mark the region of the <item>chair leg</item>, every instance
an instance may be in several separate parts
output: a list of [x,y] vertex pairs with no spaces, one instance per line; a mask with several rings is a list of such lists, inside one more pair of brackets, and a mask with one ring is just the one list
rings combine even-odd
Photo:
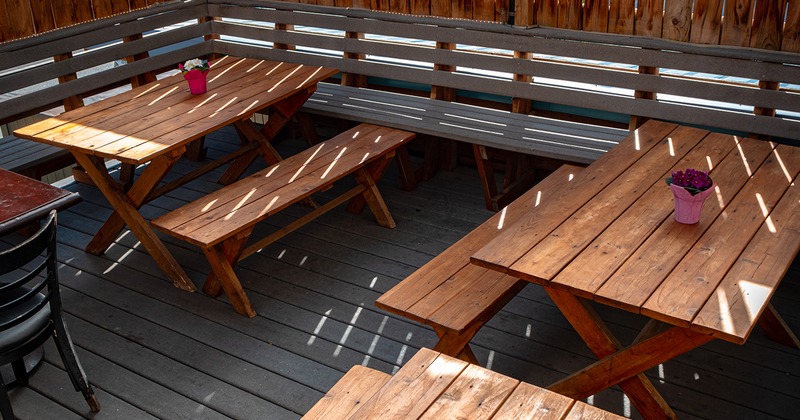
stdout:
[[79,361],[65,323],[61,319],[60,322],[55,322],[55,326],[54,339],[64,365],[76,391],[80,391],[84,397],[92,412],[100,412],[100,405]]
[[[0,392],[0,413],[2,416],[3,420],[13,420],[15,419],[9,396],[4,386],[1,394]],[[0,387],[4,382],[1,374],[0,373]]]
[[23,358],[20,359],[12,362],[11,364],[12,368],[15,378],[17,384],[21,386],[28,386],[28,373],[25,367],[25,362]]

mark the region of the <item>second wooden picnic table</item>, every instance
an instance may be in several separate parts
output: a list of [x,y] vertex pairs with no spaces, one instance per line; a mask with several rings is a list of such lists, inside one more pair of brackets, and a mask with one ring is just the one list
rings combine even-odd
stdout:
[[[643,372],[717,338],[743,345],[757,324],[786,343],[797,346],[797,338],[787,329],[778,327],[781,318],[768,302],[800,249],[800,148],[651,120],[559,189],[552,191],[548,199],[530,210],[472,256],[473,263],[541,285],[599,360],[548,388],[579,400],[618,384],[646,418],[675,417],[672,411]],[[699,224],[678,224],[673,218],[673,199],[664,179],[673,171],[691,168],[709,171],[716,184],[713,194],[705,203]],[[650,321],[630,345],[623,345],[610,331],[588,300],[650,317]]]
[[[181,267],[139,212],[141,206],[158,196],[228,162],[232,162],[220,180],[223,185],[237,180],[259,154],[270,164],[282,159],[270,144],[271,140],[315,91],[317,83],[335,74],[337,69],[227,56],[213,62],[208,77],[208,92],[193,96],[180,73],[142,86],[132,90],[16,130],[14,134],[19,137],[68,149],[93,183],[97,186],[114,208],[114,212],[86,247],[87,253],[102,254],[127,225],[176,286],[185,290],[195,291],[195,287]],[[239,150],[162,186],[162,180],[179,158],[185,154],[190,143],[213,131],[231,124],[235,126],[244,144]],[[104,159],[115,159],[125,164],[136,166],[147,164],[146,168],[130,187],[124,187],[111,177]],[[256,112],[269,113],[269,121],[258,131],[248,120]]]

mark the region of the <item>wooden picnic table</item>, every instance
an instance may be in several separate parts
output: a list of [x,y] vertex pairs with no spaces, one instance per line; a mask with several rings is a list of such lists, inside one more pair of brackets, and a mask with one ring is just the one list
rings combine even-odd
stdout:
[[[186,81],[178,74],[141,86],[132,90],[16,130],[14,134],[19,137],[68,149],[93,183],[99,188],[115,210],[87,246],[87,252],[102,255],[126,224],[176,286],[185,290],[195,291],[195,287],[186,274],[138,211],[141,206],[154,198],[228,162],[232,162],[219,181],[225,185],[239,178],[253,160],[260,155],[271,165],[281,159],[269,142],[315,91],[317,83],[335,74],[337,69],[227,56],[213,62],[208,77],[208,92],[192,96]],[[229,124],[234,125],[242,140],[242,147],[238,151],[223,157],[169,183],[160,184],[165,176],[194,140]],[[130,187],[120,186],[110,175],[104,159],[116,159],[124,164],[136,166],[147,164],[146,168]],[[269,113],[269,120],[259,132],[248,120],[255,111]]]
[[[651,120],[545,200],[471,256],[472,263],[541,285],[599,360],[547,388],[579,400],[618,383],[644,417],[674,417],[671,410],[642,372],[717,338],[742,345],[758,323],[770,335],[796,347],[797,341],[768,302],[800,249],[800,148]],[[673,220],[673,199],[665,181],[672,171],[693,168],[708,170],[717,187],[705,204],[700,222],[691,226]],[[636,338],[626,347],[610,332],[588,300],[650,317],[650,321]]]
[[619,416],[587,404],[426,348],[422,348],[398,371],[393,376],[359,365],[355,366],[313,407],[304,415],[303,420],[376,419],[512,419],[516,420],[529,419],[547,420],[576,419],[624,419]]

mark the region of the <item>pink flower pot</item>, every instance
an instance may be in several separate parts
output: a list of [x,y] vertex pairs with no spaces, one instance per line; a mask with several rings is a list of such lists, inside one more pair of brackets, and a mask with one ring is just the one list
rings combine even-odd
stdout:
[[708,189],[694,195],[682,187],[671,184],[669,186],[673,194],[674,202],[674,217],[677,222],[685,224],[694,224],[699,222],[703,205],[706,199],[715,189],[715,183]]
[[205,93],[207,90],[207,82],[206,75],[209,71],[202,71],[194,69],[183,73],[183,76],[188,82],[191,94],[195,95]]

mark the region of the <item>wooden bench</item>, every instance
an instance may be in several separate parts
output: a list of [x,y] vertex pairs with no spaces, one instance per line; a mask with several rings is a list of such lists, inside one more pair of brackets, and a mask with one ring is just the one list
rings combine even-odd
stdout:
[[74,159],[68,150],[19,138],[12,135],[7,135],[0,138],[0,168],[12,171],[35,179],[39,179],[48,174],[68,166],[74,163]]
[[416,133],[465,142],[472,145],[488,209],[499,210],[529,187],[534,180],[527,178],[503,182],[509,189],[498,192],[488,148],[498,149],[556,160],[587,164],[601,156],[629,134],[629,130],[518,113],[461,103],[445,101],[381,90],[324,83],[320,83],[317,90],[305,104],[303,111],[340,119],[384,125],[403,130],[412,130]]
[[517,201],[499,212],[381,296],[375,303],[379,308],[431,326],[439,338],[434,350],[474,363],[477,359],[468,344],[481,327],[490,319],[525,286],[527,282],[470,264],[470,256],[496,236],[504,226],[511,223],[546,198],[547,193],[563,186],[582,168],[571,165],[564,165],[528,191]]
[[[367,204],[381,226],[393,228],[395,223],[376,185],[398,147],[414,137],[414,133],[367,124],[362,124],[301,152],[160,217],[150,222],[155,228],[202,248],[213,270],[204,284],[203,292],[216,297],[224,290],[236,311],[251,318],[256,315],[233,269],[236,263],[335,207],[349,200],[348,211],[358,213]],[[293,204],[301,202],[313,203],[310,198],[312,194],[328,187],[348,174],[354,174],[358,185],[334,199],[316,208],[297,220],[253,244],[246,247],[248,239],[257,223]]]
[[302,417],[306,420],[370,419],[379,418],[406,419],[428,418],[509,419],[622,419],[622,417],[573,399],[463,361],[458,360],[423,347],[393,376],[362,366],[354,366],[330,389],[328,393]]

